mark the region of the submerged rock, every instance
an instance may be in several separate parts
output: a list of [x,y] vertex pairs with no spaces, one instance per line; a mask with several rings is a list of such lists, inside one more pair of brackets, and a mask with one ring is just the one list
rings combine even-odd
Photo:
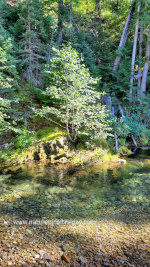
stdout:
[[80,256],[79,260],[82,265],[86,265],[88,262],[88,261],[85,257],[81,256]]
[[51,261],[50,255],[48,253],[44,253],[42,256],[42,258],[48,261]]

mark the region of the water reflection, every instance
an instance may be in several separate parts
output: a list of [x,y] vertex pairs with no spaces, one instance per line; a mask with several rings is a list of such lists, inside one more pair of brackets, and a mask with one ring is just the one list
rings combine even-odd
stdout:
[[117,163],[110,162],[101,165],[76,167],[70,164],[59,164],[54,167],[49,161],[43,162],[35,162],[19,166],[15,166],[8,170],[5,175],[0,175],[0,195],[1,213],[13,213],[18,216],[31,217],[61,218],[94,218],[100,215],[103,209],[117,209],[124,206],[125,210],[130,204],[139,209],[139,205],[143,204],[148,208],[150,187],[150,166],[149,151],[146,151],[146,159],[142,158],[143,152],[139,153],[139,158],[130,157],[126,165],[121,166]]

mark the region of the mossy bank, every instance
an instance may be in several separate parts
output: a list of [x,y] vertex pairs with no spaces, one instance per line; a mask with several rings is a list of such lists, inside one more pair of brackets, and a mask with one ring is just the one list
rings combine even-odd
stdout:
[[90,148],[87,148],[79,143],[76,148],[72,146],[68,143],[67,137],[65,132],[57,127],[45,127],[34,132],[25,131],[22,135],[14,137],[9,140],[8,144],[3,145],[3,148],[0,153],[0,157],[1,167],[9,166],[19,164],[35,161],[42,161],[47,160],[54,164],[59,162],[62,163],[70,162],[76,165],[81,165],[85,164],[90,165],[102,162],[112,161],[121,162],[125,162],[119,159],[119,155],[112,155],[108,146],[102,142],[98,145],[94,145]]

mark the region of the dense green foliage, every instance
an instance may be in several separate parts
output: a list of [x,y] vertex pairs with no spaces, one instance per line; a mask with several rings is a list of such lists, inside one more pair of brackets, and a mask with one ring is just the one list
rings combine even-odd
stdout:
[[[10,1],[0,0],[0,117],[0,134],[14,132],[18,135],[27,131],[34,131],[33,123],[35,112],[66,129],[70,142],[81,142],[106,138],[113,148],[115,144],[114,139],[108,135],[116,133],[119,140],[119,146],[127,146],[133,136],[139,145],[148,145],[150,134],[150,113],[149,88],[150,82],[148,72],[146,76],[146,91],[139,96],[139,79],[134,78],[132,89],[132,100],[129,95],[130,86],[131,72],[131,62],[133,43],[135,35],[135,25],[139,15],[139,32],[142,26],[143,28],[142,53],[138,52],[140,48],[139,35],[136,52],[134,75],[138,74],[141,67],[143,74],[147,58],[150,0],[142,0],[140,14],[137,13],[138,0],[133,1],[135,5],[127,41],[122,49],[117,49],[132,2],[128,0],[110,1],[112,0],[94,1],[78,0],[74,1],[64,0],[65,1],[43,0]],[[121,57],[117,72],[113,72],[113,63],[117,55]],[[120,105],[124,115],[120,113]]]
[[102,106],[100,102],[101,94],[95,90],[94,90],[93,86],[97,84],[97,79],[92,78],[89,73],[85,66],[81,61],[79,57],[77,52],[70,47],[72,46],[68,46],[61,49],[60,51],[55,49],[55,54],[51,62],[51,66],[50,70],[47,70],[46,73],[49,77],[48,82],[50,87],[48,87],[44,93],[46,95],[50,98],[52,103],[57,103],[57,106],[51,106],[53,107],[46,106],[40,111],[38,111],[38,114],[45,115],[49,120],[52,114],[59,118],[61,122],[65,124],[68,137],[71,142],[75,142],[78,137],[86,137],[95,139],[100,138],[106,138],[109,130],[108,123],[108,117],[104,106]]
[[16,61],[14,57],[13,56],[13,51],[11,38],[9,37],[3,27],[1,27],[0,32],[0,97],[0,135],[11,130],[17,131],[16,130],[16,124],[14,116],[15,111],[13,107],[15,101],[14,92],[18,85],[17,84],[18,79],[16,67]]

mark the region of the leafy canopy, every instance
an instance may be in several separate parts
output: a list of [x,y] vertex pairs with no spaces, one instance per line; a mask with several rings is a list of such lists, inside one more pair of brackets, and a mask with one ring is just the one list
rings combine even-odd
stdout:
[[77,138],[82,137],[94,138],[98,138],[102,137],[106,138],[109,130],[110,130],[107,119],[108,115],[106,111],[104,106],[100,104],[101,93],[97,92],[94,87],[95,87],[97,83],[97,79],[91,77],[88,70],[82,62],[76,50],[74,50],[70,45],[66,47],[64,46],[61,50],[53,49],[54,53],[55,53],[51,62],[50,70],[47,70],[46,73],[48,76],[50,86],[46,90],[45,94],[50,98],[55,105],[51,106],[44,106],[40,114],[51,120],[51,116],[55,116],[60,119],[60,120],[64,126],[65,123],[68,136],[68,138],[71,142],[75,142]]

